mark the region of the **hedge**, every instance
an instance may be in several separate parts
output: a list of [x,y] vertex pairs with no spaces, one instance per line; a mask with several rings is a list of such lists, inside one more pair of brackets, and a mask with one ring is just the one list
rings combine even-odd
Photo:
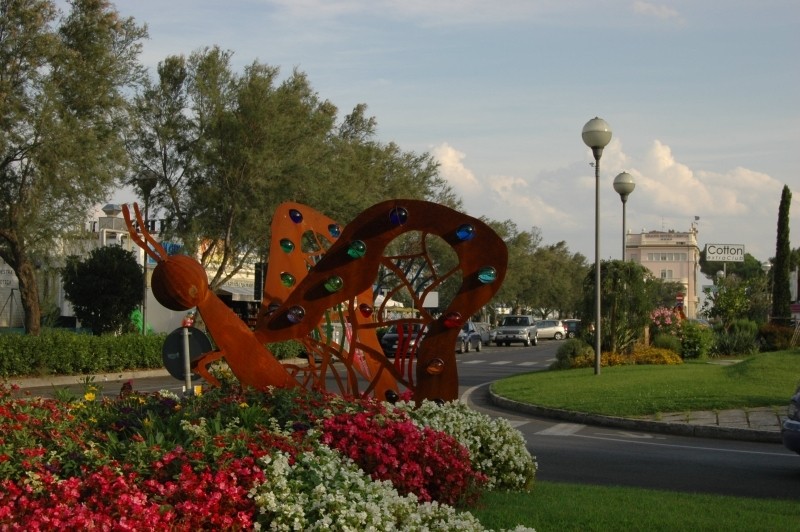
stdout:
[[64,375],[108,373],[126,370],[163,368],[162,355],[162,347],[166,338],[165,334],[156,334],[144,336],[139,334],[109,335],[96,336],[58,329],[43,329],[39,337],[21,334],[0,334],[0,378],[21,377],[37,377],[49,375]]

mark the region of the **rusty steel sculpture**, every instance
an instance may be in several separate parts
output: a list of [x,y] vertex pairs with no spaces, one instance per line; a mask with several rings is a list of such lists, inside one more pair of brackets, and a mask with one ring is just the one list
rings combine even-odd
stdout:
[[[137,204],[134,208],[137,224],[133,223],[127,205],[122,209],[130,235],[157,263],[151,283],[154,296],[164,307],[181,312],[196,307],[217,349],[192,361],[192,370],[213,384],[219,384],[208,366],[222,358],[242,385],[260,388],[269,386],[326,389],[326,380],[331,376],[342,394],[370,395],[393,402],[402,392],[410,392],[413,400],[433,399],[454,400],[458,394],[458,378],[454,348],[461,325],[491,299],[504,279],[508,257],[505,242],[485,223],[439,204],[417,200],[389,200],[370,207],[345,227],[307,206],[291,202],[280,204],[272,220],[269,262],[257,324],[253,330],[210,289],[207,274],[197,259],[184,255],[171,255],[145,230]],[[301,341],[308,355],[307,365],[280,363],[266,345],[289,340]],[[393,361],[385,356],[376,331],[394,325],[400,332],[414,329],[413,337],[400,342]],[[436,316],[423,306],[426,297],[447,282],[459,283],[449,304]],[[430,256],[429,237],[437,237],[449,245],[457,260],[445,268]],[[414,313],[395,314],[385,305],[399,292],[412,299]],[[413,251],[390,255],[391,242],[408,233],[420,244]],[[379,276],[395,281],[383,290],[384,299],[373,299],[373,286]],[[415,280],[401,264],[415,264]],[[419,293],[419,273],[424,270],[425,283]]]

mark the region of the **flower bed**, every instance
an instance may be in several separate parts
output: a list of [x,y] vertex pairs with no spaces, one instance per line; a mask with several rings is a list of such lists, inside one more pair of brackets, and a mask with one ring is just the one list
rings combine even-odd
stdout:
[[293,390],[254,391],[228,386],[184,399],[165,391],[152,394],[126,393],[114,398],[102,397],[102,390],[88,382],[84,396],[53,399],[19,397],[9,388],[0,384],[0,528],[11,530],[59,529],[138,530],[194,530],[211,527],[225,529],[327,530],[402,529],[483,530],[479,522],[465,510],[487,488],[528,489],[537,470],[520,434],[502,420],[493,420],[456,402],[440,406],[426,402],[418,409],[405,402],[395,406],[370,400],[347,400],[335,395]]

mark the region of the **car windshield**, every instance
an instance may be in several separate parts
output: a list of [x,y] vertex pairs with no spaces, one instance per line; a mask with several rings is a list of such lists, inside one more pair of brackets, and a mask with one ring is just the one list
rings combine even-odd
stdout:
[[528,319],[524,317],[505,317],[502,323],[503,326],[513,326],[528,325]]

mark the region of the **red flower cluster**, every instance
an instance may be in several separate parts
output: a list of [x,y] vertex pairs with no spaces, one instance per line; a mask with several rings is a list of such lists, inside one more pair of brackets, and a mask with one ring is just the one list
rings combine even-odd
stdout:
[[468,450],[450,435],[428,428],[418,428],[403,411],[387,415],[382,405],[375,404],[370,412],[344,413],[324,420],[322,441],[330,447],[338,450],[358,464],[360,468],[376,480],[389,480],[402,495],[412,493],[425,502],[433,500],[451,505],[475,503],[481,486],[486,483],[486,476],[472,469]]
[[60,481],[46,471],[38,471],[33,478],[17,482],[6,480],[0,482],[0,529],[9,530],[193,530],[209,528],[234,529],[251,528],[256,511],[254,503],[246,494],[254,485],[263,481],[264,476],[251,457],[231,460],[213,472],[208,466],[196,471],[186,461],[181,465],[179,474],[170,480],[144,479],[134,472],[121,473],[105,466],[95,471],[86,471],[82,477],[73,477]]

